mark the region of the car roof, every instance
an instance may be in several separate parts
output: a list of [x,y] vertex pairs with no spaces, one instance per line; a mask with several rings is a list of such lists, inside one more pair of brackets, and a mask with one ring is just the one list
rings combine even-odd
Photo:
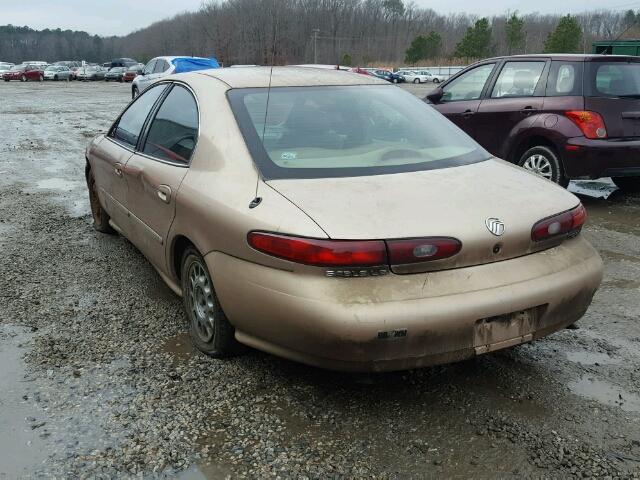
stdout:
[[482,62],[494,60],[510,59],[545,58],[549,58],[553,60],[574,61],[602,61],[608,59],[620,60],[627,59],[634,61],[640,61],[639,57],[628,55],[615,55],[593,54],[579,54],[575,53],[565,54],[562,53],[558,54],[546,54],[543,53],[539,54],[524,54],[489,58],[485,60],[482,60]]
[[215,78],[225,83],[231,88],[262,88],[270,86],[275,87],[298,86],[331,86],[372,84],[387,85],[385,81],[369,76],[343,71],[309,67],[288,66],[284,67],[272,67],[222,68],[198,71],[194,73]]

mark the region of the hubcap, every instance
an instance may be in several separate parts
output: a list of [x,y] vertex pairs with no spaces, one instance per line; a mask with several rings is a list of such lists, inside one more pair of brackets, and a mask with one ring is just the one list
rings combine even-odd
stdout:
[[553,176],[553,171],[552,166],[549,160],[544,156],[540,154],[535,154],[531,156],[524,162],[523,167],[528,170],[541,176],[547,179],[552,180]]
[[214,334],[214,324],[215,320],[213,291],[211,282],[203,266],[197,261],[192,263],[189,269],[189,279],[188,290],[191,321],[195,331],[201,341],[208,344],[213,338]]

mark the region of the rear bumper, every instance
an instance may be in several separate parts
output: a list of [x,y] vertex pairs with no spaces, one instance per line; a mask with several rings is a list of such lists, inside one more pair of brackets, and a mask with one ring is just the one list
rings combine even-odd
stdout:
[[[602,279],[602,262],[595,250],[582,238],[578,237],[550,250],[493,264],[422,274],[343,279],[289,272],[266,267],[214,252],[206,257],[222,307],[236,330],[236,337],[240,342],[273,354],[323,368],[353,371],[399,370],[455,361],[539,338],[573,323],[585,313]],[[501,322],[494,317],[521,311],[535,312],[525,321]]]
[[592,178],[626,176],[640,176],[640,140],[628,140],[620,139],[598,140],[588,139],[584,137],[569,138],[564,151],[565,166],[571,178]]

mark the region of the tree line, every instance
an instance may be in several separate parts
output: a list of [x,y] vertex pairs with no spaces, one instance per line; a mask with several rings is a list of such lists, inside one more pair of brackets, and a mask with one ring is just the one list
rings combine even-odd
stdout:
[[430,8],[421,8],[401,0],[207,0],[197,11],[182,13],[123,36],[102,37],[69,30],[33,30],[27,27],[0,26],[0,61],[82,59],[100,63],[122,55],[144,61],[158,55],[181,55],[214,56],[225,65],[240,64],[344,63],[355,65],[418,63],[441,61],[461,62],[493,55],[550,52],[590,52],[592,41],[614,39],[623,31],[628,36],[637,36],[640,17],[635,11],[620,12],[604,10],[586,12],[572,16],[508,13],[484,18],[464,13],[440,14]]

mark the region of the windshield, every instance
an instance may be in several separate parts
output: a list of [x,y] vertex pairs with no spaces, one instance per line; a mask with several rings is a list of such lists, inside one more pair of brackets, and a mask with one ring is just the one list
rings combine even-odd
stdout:
[[363,86],[281,87],[271,89],[266,114],[267,88],[229,90],[228,95],[235,115],[253,157],[265,178],[308,178],[354,176],[405,172],[450,167],[486,160],[491,156],[458,128],[418,98],[394,86]]
[[62,67],[54,66],[50,66],[45,68],[45,71],[57,71],[62,70]]
[[590,96],[599,96],[640,98],[640,63],[614,62],[607,63],[603,62],[591,62],[591,75]]

